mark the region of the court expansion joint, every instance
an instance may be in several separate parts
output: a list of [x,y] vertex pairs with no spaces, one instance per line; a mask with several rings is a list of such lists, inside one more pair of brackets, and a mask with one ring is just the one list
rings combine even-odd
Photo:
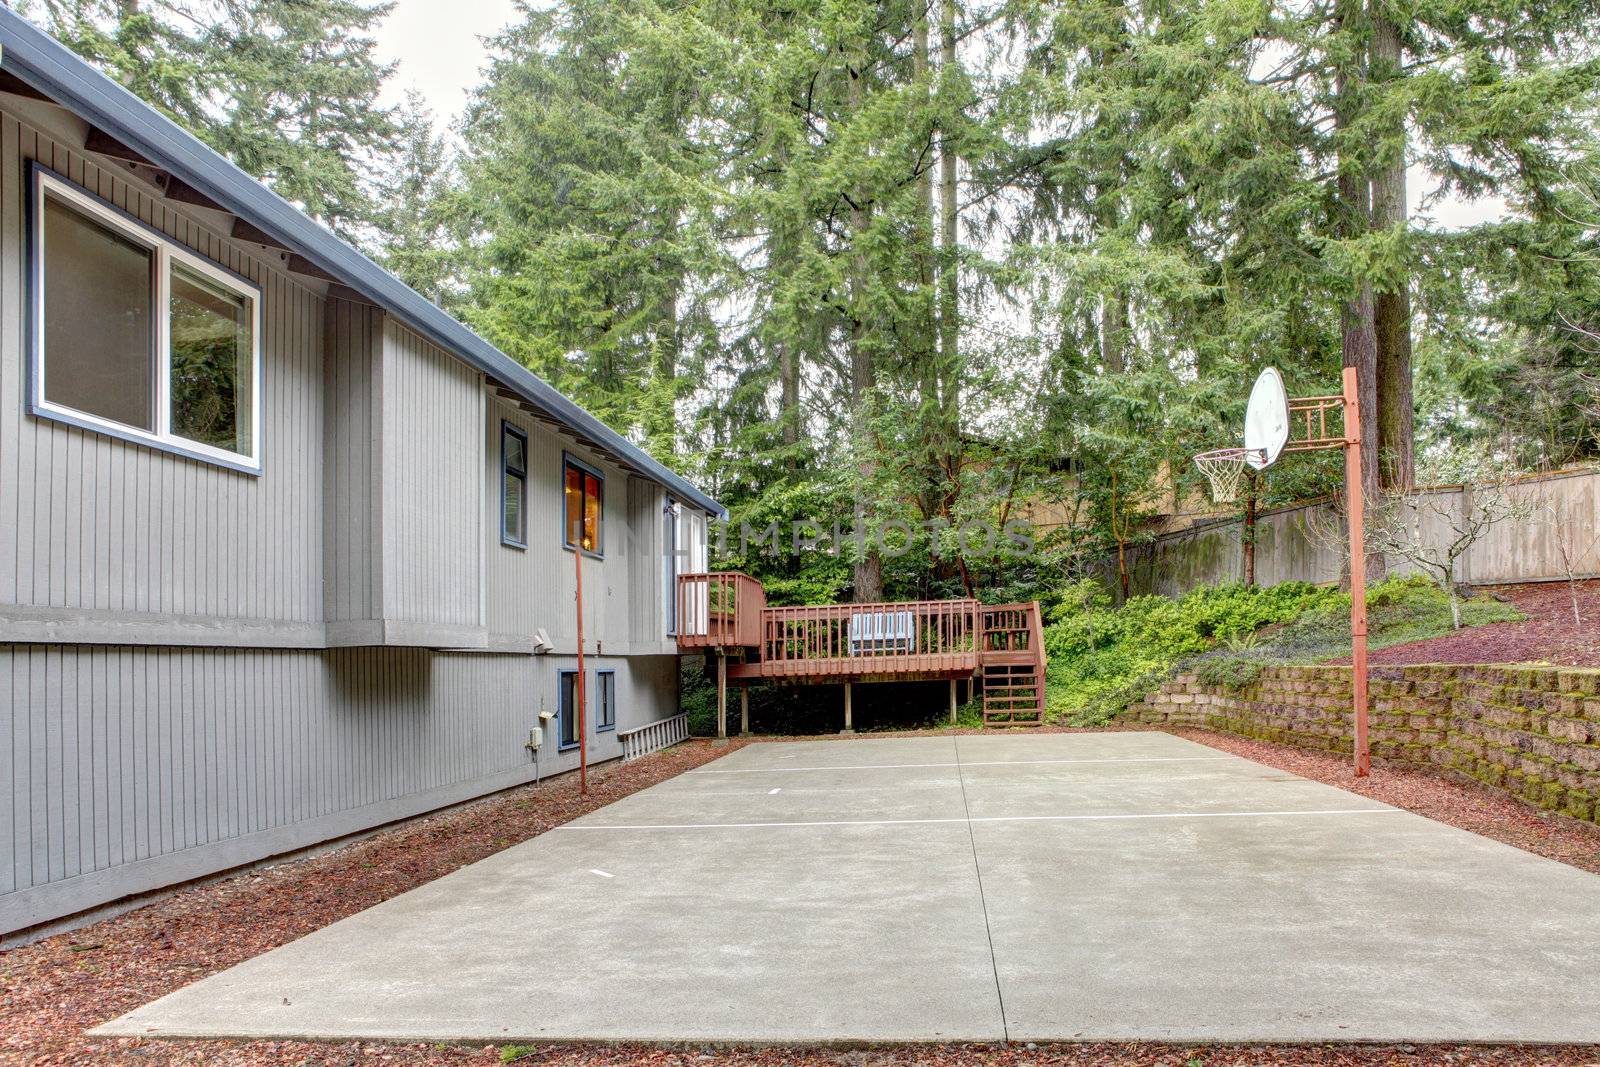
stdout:
[[983,917],[1002,1028],[1003,1039],[1007,1044],[1010,1040],[1001,981],[998,971],[998,963],[976,843],[975,832],[972,825],[971,813],[962,772],[958,738],[951,737],[952,745],[967,827],[974,865],[974,869]]

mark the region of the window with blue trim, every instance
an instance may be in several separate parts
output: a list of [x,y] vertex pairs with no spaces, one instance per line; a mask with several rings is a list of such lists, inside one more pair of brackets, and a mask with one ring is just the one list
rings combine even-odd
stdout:
[[603,533],[602,528],[604,479],[600,472],[568,455],[564,457],[564,497],[565,505],[564,546],[595,556],[603,555]]
[[502,543],[519,548],[527,547],[527,467],[528,439],[526,434],[509,422],[502,422],[501,457],[502,462],[501,497]]
[[615,671],[611,670],[596,671],[596,713],[595,722],[597,731],[613,730],[616,726]]
[[563,750],[577,747],[579,743],[577,696],[576,692],[578,673],[574,671],[560,671],[558,675],[558,692],[559,726],[558,749]]

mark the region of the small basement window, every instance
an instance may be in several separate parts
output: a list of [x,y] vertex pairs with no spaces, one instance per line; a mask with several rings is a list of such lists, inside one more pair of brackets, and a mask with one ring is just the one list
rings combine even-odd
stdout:
[[568,455],[564,457],[565,512],[564,547],[576,548],[596,557],[603,555],[602,519],[604,478],[598,471]]
[[254,473],[260,466],[260,287],[197,255],[112,205],[42,166],[32,166],[30,413]]
[[596,672],[596,706],[595,727],[597,731],[613,730],[616,726],[615,670],[602,670]]
[[519,548],[527,548],[527,461],[528,435],[508,422],[502,422],[501,456],[502,462],[501,495],[502,543]]
[[559,727],[558,750],[565,750],[579,746],[580,741],[578,727],[577,686],[578,672],[563,669],[558,675],[558,693]]

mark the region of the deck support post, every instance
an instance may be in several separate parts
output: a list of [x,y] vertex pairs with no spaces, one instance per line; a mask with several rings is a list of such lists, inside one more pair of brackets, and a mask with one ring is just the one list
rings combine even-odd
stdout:
[[748,686],[742,686],[740,690],[740,737],[750,737],[748,699]]
[[844,724],[843,733],[853,733],[852,694],[852,684],[847,681],[844,685]]
[[718,710],[717,719],[718,739],[727,739],[727,692],[726,653],[719,650],[717,658],[717,702]]
[[957,680],[953,678],[949,680],[949,706],[950,722],[953,726],[957,721]]

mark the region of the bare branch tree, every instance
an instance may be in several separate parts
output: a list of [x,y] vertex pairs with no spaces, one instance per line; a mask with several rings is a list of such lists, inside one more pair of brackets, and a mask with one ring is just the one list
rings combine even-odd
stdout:
[[1498,463],[1462,456],[1433,461],[1430,472],[1434,484],[1460,484],[1459,491],[1438,490],[1384,494],[1375,504],[1367,534],[1369,547],[1403,559],[1434,582],[1448,596],[1454,629],[1461,628],[1461,568],[1469,551],[1493,529],[1505,522],[1527,522],[1534,518],[1538,507],[1525,488],[1512,482],[1509,471]]
[[1600,546],[1600,524],[1596,520],[1596,507],[1591,501],[1569,496],[1554,499],[1542,499],[1538,505],[1541,519],[1548,529],[1568,587],[1571,611],[1575,625],[1581,626],[1583,622],[1578,593],[1580,580],[1597,569],[1597,550]]

